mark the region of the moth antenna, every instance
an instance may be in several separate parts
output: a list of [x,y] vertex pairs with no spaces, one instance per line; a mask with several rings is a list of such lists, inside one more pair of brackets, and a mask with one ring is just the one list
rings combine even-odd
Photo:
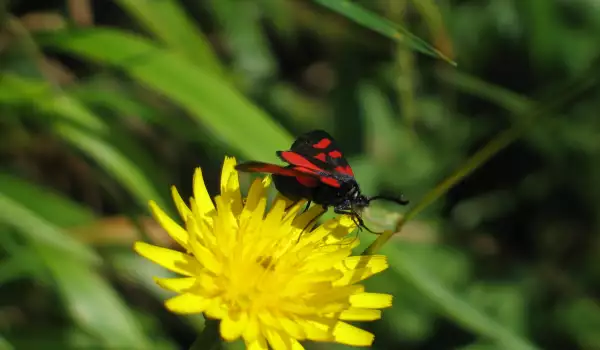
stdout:
[[363,228],[365,229],[371,233],[372,233],[376,235],[380,235],[384,232],[377,232],[373,231],[370,229],[363,223],[360,227],[359,225],[359,230]]
[[400,205],[405,205],[409,204],[409,201],[403,198],[399,198],[381,195],[380,195],[369,198],[368,200],[369,204],[371,201],[378,200],[385,200],[390,201],[396,203]]

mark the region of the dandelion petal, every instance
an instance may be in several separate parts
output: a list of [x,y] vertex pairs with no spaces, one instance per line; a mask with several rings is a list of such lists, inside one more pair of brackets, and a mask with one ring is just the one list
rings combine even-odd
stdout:
[[250,315],[249,318],[247,325],[243,332],[243,337],[247,344],[251,342],[260,337],[262,337],[260,333],[260,327],[258,322],[255,316]]
[[154,217],[170,236],[181,246],[185,248],[188,248],[189,233],[185,230],[167,215],[154,201],[150,201],[149,204],[152,213]]
[[234,169],[237,163],[235,157],[226,157],[222,168],[221,181],[221,195],[226,202],[231,204],[231,208],[235,215],[240,215],[242,208],[242,203],[238,172]]
[[233,313],[229,312],[231,313],[221,321],[220,326],[220,331],[221,335],[225,340],[230,341],[237,339],[241,335],[245,329],[248,323],[248,317],[247,313],[243,312],[239,312]]
[[210,300],[203,297],[199,295],[190,293],[185,293],[187,294],[182,294],[169,299],[165,302],[165,306],[171,311],[175,313],[182,314],[193,314],[200,313],[204,311],[208,305]]
[[385,270],[389,267],[385,256],[354,256],[346,258],[341,264],[339,268],[347,270],[344,273],[344,277],[334,283],[337,285],[342,285],[353,284],[363,280],[375,274]]
[[364,292],[364,293],[355,294],[350,297],[350,302],[353,307],[362,308],[386,308],[391,306],[393,297],[389,294],[373,293],[368,293]]
[[292,349],[292,345],[293,346],[291,337],[283,335],[279,331],[269,328],[267,328],[264,333],[267,339],[269,344],[273,350],[285,350]]
[[251,218],[255,215],[259,216],[264,215],[257,212],[257,209],[260,209],[259,206],[260,201],[264,198],[266,188],[263,182],[259,179],[255,179],[251,186],[241,215],[240,222],[240,227],[244,227]]
[[169,249],[155,246],[142,242],[136,242],[134,245],[134,250],[139,254],[163,267],[180,274],[188,276],[193,276],[197,274],[200,269],[200,265],[197,260],[189,255]]
[[192,212],[190,209],[186,204],[180,195],[175,186],[171,186],[171,192],[172,198],[180,215],[181,219],[185,221],[191,214],[192,216]]
[[333,335],[336,342],[343,344],[354,346],[371,346],[375,336],[371,333],[351,325],[344,322],[338,322],[335,326],[333,331]]
[[203,217],[207,217],[210,213],[214,211],[215,209],[213,202],[212,202],[205,185],[202,173],[201,168],[196,168],[194,175],[193,182],[193,188],[194,198],[197,204],[199,209],[198,214]]
[[339,317],[341,320],[350,321],[371,321],[376,320],[381,318],[381,310],[368,309],[356,308],[349,308],[351,309],[344,310]]
[[264,337],[260,336],[261,337],[256,338],[251,341],[246,341],[246,346],[248,350],[269,350],[269,348],[266,340]]
[[196,282],[196,277],[171,278],[161,278],[155,277],[154,279],[157,284],[164,289],[178,293],[182,293],[193,287]]
[[301,326],[289,318],[288,317],[280,316],[282,317],[278,317],[282,330],[296,339],[300,339],[301,340],[306,338],[306,334],[303,330]]

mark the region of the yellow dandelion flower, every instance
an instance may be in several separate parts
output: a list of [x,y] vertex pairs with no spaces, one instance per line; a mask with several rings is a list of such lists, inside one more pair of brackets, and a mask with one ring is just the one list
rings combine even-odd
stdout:
[[196,169],[193,182],[193,196],[188,207],[173,187],[173,198],[185,226],[180,226],[153,202],[149,202],[152,212],[159,224],[186,250],[181,252],[136,241],[134,250],[146,258],[185,277],[175,278],[156,278],[156,282],[163,288],[179,294],[164,303],[171,312],[183,314],[204,313],[205,317],[220,320],[220,336],[228,342],[242,337],[249,349],[304,349],[299,341],[305,340],[340,343],[357,346],[372,345],[373,335],[345,321],[373,321],[381,317],[381,309],[391,306],[392,295],[365,292],[360,281],[386,269],[388,265],[385,256],[351,256],[351,251],[358,243],[358,239],[348,234],[357,227],[347,216],[330,220],[314,229],[312,221],[321,210],[317,205],[301,213],[304,203],[292,203],[279,195],[268,210],[266,194],[271,178],[258,179],[252,184],[246,199],[242,200],[235,159],[226,157],[222,171],[220,193],[212,202],[206,189],[200,168]]

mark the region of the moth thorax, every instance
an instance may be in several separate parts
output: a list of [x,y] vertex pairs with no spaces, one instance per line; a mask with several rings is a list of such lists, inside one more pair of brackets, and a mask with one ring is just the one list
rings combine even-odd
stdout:
[[361,194],[359,190],[356,190],[356,192],[352,193],[352,197],[351,201],[353,210],[357,211],[361,211],[366,207],[369,205],[369,199],[365,196]]

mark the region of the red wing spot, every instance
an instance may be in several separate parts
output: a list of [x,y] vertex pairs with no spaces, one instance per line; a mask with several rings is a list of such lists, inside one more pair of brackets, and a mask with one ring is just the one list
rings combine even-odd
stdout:
[[334,151],[332,151],[328,153],[331,158],[340,158],[342,157],[342,153],[336,150]]
[[294,152],[286,151],[285,152],[281,152],[281,157],[287,162],[294,165],[301,167],[308,168],[308,169],[321,170],[317,166],[313,164],[304,157]]
[[314,148],[320,149],[324,149],[328,147],[331,143],[331,140],[326,138],[323,138],[318,142],[313,145]]
[[323,162],[326,162],[327,158],[326,160],[326,154],[324,153],[320,153],[318,154],[313,158],[315,158]]
[[328,177],[321,177],[320,181],[323,183],[336,188],[341,186],[340,183],[336,179]]
[[304,176],[296,176],[296,180],[301,184],[304,186],[309,187],[316,187],[318,184],[318,180],[315,178],[308,177]]
[[339,172],[347,175],[354,176],[352,169],[349,165],[345,166],[339,166],[334,169]]

